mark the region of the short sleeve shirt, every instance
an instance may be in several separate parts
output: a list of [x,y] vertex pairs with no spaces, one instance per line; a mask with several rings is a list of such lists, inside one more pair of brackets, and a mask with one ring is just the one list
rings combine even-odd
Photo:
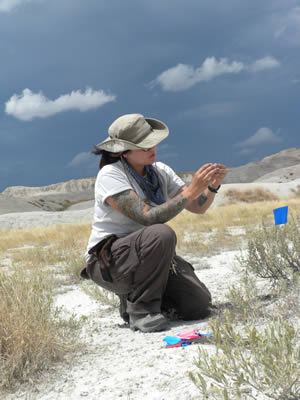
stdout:
[[[143,226],[109,206],[106,202],[106,198],[128,190],[134,190],[142,200],[146,200],[144,193],[133,177],[129,176],[126,173],[120,161],[104,166],[98,173],[95,184],[95,200],[94,215],[92,229],[87,248],[86,259],[89,260],[88,250],[94,246],[106,237],[113,234],[119,237],[125,236],[142,228]],[[166,201],[173,197],[177,193],[179,189],[185,185],[184,181],[168,166],[160,161],[152,165],[156,170],[158,174],[160,184]],[[153,203],[150,203],[153,207],[157,205]]]

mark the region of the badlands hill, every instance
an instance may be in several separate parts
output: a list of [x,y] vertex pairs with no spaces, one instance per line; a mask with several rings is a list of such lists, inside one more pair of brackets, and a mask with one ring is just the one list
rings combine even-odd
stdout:
[[234,168],[230,168],[227,176],[225,179],[224,183],[240,183],[263,182],[272,182],[276,183],[289,182],[300,178],[300,148],[290,148],[266,157],[260,161],[256,162],[252,162],[242,166]]
[[25,211],[63,211],[69,208],[74,204],[79,205],[84,202],[94,199],[94,190],[95,178],[83,178],[85,179],[72,180],[65,182],[39,187],[33,187],[15,186],[6,188],[0,195],[0,214]]
[[[300,148],[291,148],[269,156],[260,161],[251,163],[235,168],[230,168],[222,189],[222,192],[215,201],[215,205],[226,204],[226,193],[230,190],[249,190],[249,183],[253,189],[258,188],[264,188],[279,197],[287,197],[293,193],[299,191],[300,183]],[[0,214],[36,211],[75,211],[88,209],[93,207],[95,177],[92,178],[76,179],[64,182],[41,187],[32,187],[16,186],[6,188],[0,195]],[[180,172],[178,173],[188,185],[192,180],[193,172]],[[277,185],[284,182],[287,185]]]

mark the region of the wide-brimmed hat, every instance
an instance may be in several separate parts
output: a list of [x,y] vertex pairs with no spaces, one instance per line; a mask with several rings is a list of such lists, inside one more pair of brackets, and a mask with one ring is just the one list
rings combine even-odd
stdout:
[[169,130],[166,124],[154,118],[146,118],[140,114],[126,114],[115,120],[111,125],[108,130],[109,137],[97,145],[97,147],[110,152],[119,152],[129,150],[145,149],[153,147],[158,144],[168,136]]

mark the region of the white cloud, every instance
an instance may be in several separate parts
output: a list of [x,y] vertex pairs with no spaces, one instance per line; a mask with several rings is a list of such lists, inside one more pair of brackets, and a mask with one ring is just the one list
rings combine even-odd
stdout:
[[195,68],[192,66],[184,64],[179,64],[161,73],[151,84],[152,86],[161,85],[162,89],[166,91],[178,91],[187,89],[202,81],[208,81],[220,75],[232,73],[238,73],[245,68],[244,67],[243,63],[235,61],[231,63],[228,62],[227,58],[221,58],[219,62],[215,57],[207,57],[199,68]]
[[23,4],[33,1],[31,0],[0,0],[0,12],[9,12],[18,6],[22,4]]
[[250,71],[251,70],[254,72],[262,71],[263,70],[276,68],[280,66],[280,62],[273,57],[271,56],[267,56],[265,57],[255,61],[250,67]]
[[67,166],[70,167],[74,168],[78,167],[89,168],[95,168],[96,163],[99,161],[91,152],[83,152],[79,153],[75,156],[73,158],[68,164]]
[[279,134],[274,133],[270,128],[266,127],[262,127],[258,129],[256,133],[245,140],[241,142],[236,144],[236,146],[242,148],[242,152],[249,151],[249,148],[252,148],[260,145],[269,143],[269,144],[282,142],[283,139],[281,138]]
[[281,15],[275,15],[273,19],[274,21],[274,37],[277,39],[284,39],[298,46],[300,43],[300,7],[299,6],[288,9],[288,8],[284,11],[279,14]]
[[103,90],[95,91],[88,87],[82,94],[81,90],[73,91],[69,94],[62,95],[55,100],[51,100],[44,96],[42,92],[34,93],[29,89],[24,89],[21,95],[14,94],[5,104],[5,112],[21,120],[29,121],[35,118],[45,118],[61,112],[72,110],[79,110],[83,112],[100,107],[107,103],[115,100],[116,96],[106,94]]
[[159,86],[165,91],[181,91],[189,88],[202,81],[209,81],[219,76],[226,74],[237,74],[244,70],[248,70],[255,72],[280,66],[280,63],[273,57],[267,56],[261,59],[257,60],[252,64],[247,65],[239,61],[233,61],[230,63],[227,58],[222,58],[218,61],[215,57],[210,57],[206,58],[200,67],[196,68],[190,65],[184,64],[179,64],[161,73],[150,83],[150,87]]

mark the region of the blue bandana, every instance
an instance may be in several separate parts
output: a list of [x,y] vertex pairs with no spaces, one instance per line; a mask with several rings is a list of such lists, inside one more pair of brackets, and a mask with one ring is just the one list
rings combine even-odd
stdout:
[[165,202],[165,199],[160,186],[158,177],[157,173],[152,165],[145,165],[146,176],[141,176],[129,165],[127,161],[123,158],[123,164],[126,169],[139,185],[143,191],[147,199],[156,204],[161,204]]

